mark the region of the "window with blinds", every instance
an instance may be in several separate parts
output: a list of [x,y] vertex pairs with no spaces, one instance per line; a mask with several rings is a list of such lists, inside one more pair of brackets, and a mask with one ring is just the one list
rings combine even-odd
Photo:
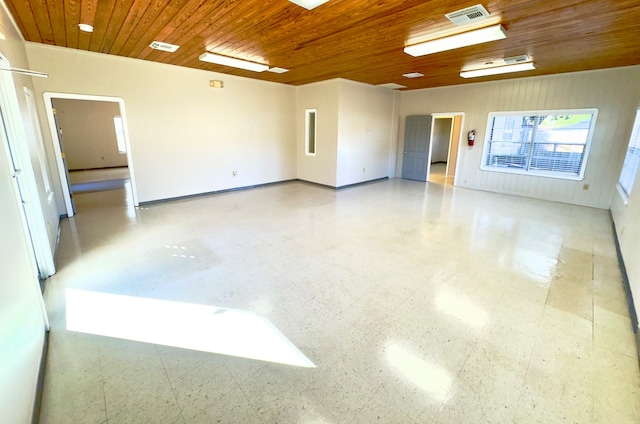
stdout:
[[491,112],[489,116],[484,147],[482,169],[494,171],[535,175],[568,179],[583,179],[591,139],[597,115],[597,109],[572,110],[537,111],[517,112]]
[[640,109],[638,109],[636,113],[636,117],[628,147],[618,184],[623,196],[624,202],[628,201],[640,163]]

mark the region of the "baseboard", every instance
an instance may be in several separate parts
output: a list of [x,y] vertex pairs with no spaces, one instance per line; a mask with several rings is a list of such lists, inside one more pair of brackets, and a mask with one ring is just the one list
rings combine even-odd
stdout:
[[371,180],[364,181],[356,183],[339,186],[335,187],[336,190],[342,190],[348,188],[350,188],[367,184],[372,183],[378,182],[383,180],[387,180],[389,179],[388,175],[387,177],[384,177]]
[[38,424],[39,418],[42,402],[42,395],[44,387],[44,382],[48,349],[49,331],[45,331],[42,354],[39,369],[34,404],[33,408],[32,421],[31,419],[32,424]]
[[85,171],[104,170],[115,169],[128,168],[128,166],[126,165],[119,165],[115,166],[110,166],[94,168],[86,168],[69,170],[69,172]]
[[202,193],[198,193],[190,195],[180,196],[174,197],[143,202],[139,202],[139,206],[144,206],[176,201],[187,200],[211,195],[258,188],[263,187],[288,183],[298,181],[298,179],[291,179],[289,180],[285,180],[267,183],[252,185],[220,190],[216,190]]
[[610,217],[616,249],[618,262],[620,267],[623,284],[625,291],[629,310],[629,314],[631,319],[632,329],[634,333],[638,355],[639,366],[640,364],[640,334],[638,331],[638,318],[636,309],[633,298],[626,268],[622,254],[612,213],[610,211]]
[[299,179],[300,182],[333,190],[341,190],[358,186],[378,182],[383,180],[387,180],[390,178],[388,177],[379,178],[360,182],[341,186],[334,186],[317,182]]

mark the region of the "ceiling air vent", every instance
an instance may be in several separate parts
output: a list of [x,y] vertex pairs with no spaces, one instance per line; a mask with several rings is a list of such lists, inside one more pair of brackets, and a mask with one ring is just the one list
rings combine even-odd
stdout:
[[175,52],[180,46],[175,45],[163,42],[155,41],[154,41],[150,44],[149,48],[150,47],[153,49],[159,50],[167,52]]
[[505,64],[514,64],[519,63],[528,62],[530,59],[528,55],[518,55],[520,56],[516,56],[505,58],[503,60]]
[[476,22],[481,21],[485,19],[490,16],[488,12],[482,5],[478,4],[469,8],[464,9],[450,13],[445,15],[448,19],[456,25],[463,25]]

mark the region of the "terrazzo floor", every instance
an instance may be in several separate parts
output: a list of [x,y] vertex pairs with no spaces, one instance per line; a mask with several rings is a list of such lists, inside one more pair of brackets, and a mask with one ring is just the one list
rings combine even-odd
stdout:
[[[51,325],[40,423],[640,423],[640,370],[607,211],[391,178],[338,191],[299,181],[135,208],[127,189],[75,195],[77,215],[62,222],[56,275],[46,281],[45,297]],[[211,352],[176,346],[203,348],[215,345]]]

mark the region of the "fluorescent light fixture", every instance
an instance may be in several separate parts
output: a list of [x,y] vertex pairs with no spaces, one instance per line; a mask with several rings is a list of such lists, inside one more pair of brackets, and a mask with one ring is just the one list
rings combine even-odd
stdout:
[[418,78],[424,76],[424,75],[418,72],[411,72],[413,73],[409,73],[403,74],[404,77],[409,78]]
[[288,0],[291,2],[306,9],[311,10],[329,1],[330,0]]
[[230,57],[207,52],[206,52],[199,56],[199,60],[202,61],[221,65],[243,69],[256,72],[262,72],[269,69],[268,65],[261,64]]
[[506,38],[506,33],[502,25],[495,25],[462,33],[405,47],[404,52],[415,57],[450,50],[497,40]]
[[266,70],[269,72],[280,74],[285,73],[289,71],[289,69],[281,68],[277,67],[273,67]]
[[385,88],[390,89],[399,89],[406,88],[406,86],[400,84],[394,83],[386,83],[382,84],[378,84],[377,87]]
[[526,63],[521,63],[510,65],[478,69],[466,71],[462,71],[460,74],[461,77],[466,78],[470,78],[502,74],[508,73],[525,71],[532,70],[536,69],[533,62]]
[[88,24],[80,23],[78,26],[81,31],[91,33],[94,31],[94,27],[92,25]]

